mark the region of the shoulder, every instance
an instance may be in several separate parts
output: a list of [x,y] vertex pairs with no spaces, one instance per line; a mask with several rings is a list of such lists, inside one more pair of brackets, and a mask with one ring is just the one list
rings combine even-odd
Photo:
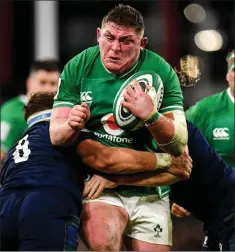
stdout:
[[206,97],[196,103],[193,107],[195,106],[196,107],[199,109],[208,109],[206,110],[214,109],[216,104],[217,104],[217,103],[224,95],[226,91],[222,91],[222,92],[217,93]]
[[144,49],[141,54],[142,54],[141,70],[149,70],[153,71],[159,75],[162,80],[164,85],[167,89],[171,89],[172,87],[177,88],[181,94],[181,90],[178,78],[175,72],[169,63],[162,57],[156,53],[153,52],[146,49]]
[[76,80],[79,80],[80,78],[92,64],[95,60],[99,54],[99,47],[97,46],[93,47],[91,47],[81,52],[68,61],[68,63],[66,64],[64,69],[61,75],[63,79],[64,78],[68,78],[68,77],[72,78]]
[[5,114],[9,116],[10,117],[14,117],[14,116],[18,117],[19,116],[21,117],[23,114],[24,103],[21,101],[20,96],[17,96],[13,98],[4,103],[1,108],[1,115],[5,115]]
[[99,52],[99,47],[97,46],[93,46],[95,47],[90,47],[84,50],[76,55],[71,59],[68,61],[67,65],[75,65],[80,64],[80,61],[83,60],[88,60],[96,56]]
[[27,129],[27,130],[24,135],[29,134],[33,134],[34,132],[38,134],[48,136],[49,138],[49,122],[47,121],[41,121],[43,122],[38,122]]
[[22,104],[23,107],[23,103],[20,99],[20,96],[15,96],[17,97],[14,97],[10,99],[4,103],[3,102],[2,109],[9,108],[16,106],[20,104]]
[[144,49],[143,52],[144,57],[144,61],[148,61],[148,64],[153,64],[153,66],[162,65],[160,66],[164,65],[166,67],[170,67],[169,63],[162,57],[158,54],[146,49]]

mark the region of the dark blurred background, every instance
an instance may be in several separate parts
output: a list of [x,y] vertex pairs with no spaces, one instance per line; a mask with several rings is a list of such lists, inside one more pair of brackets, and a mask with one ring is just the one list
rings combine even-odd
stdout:
[[[146,35],[149,39],[147,48],[163,56],[173,67],[178,65],[181,57],[188,54],[198,56],[202,73],[201,79],[195,87],[183,89],[186,109],[200,99],[206,96],[217,92],[227,87],[225,77],[227,68],[226,53],[234,47],[234,1],[215,1],[203,0],[199,1],[175,0],[159,0],[107,1],[82,0],[72,1],[12,1],[0,0],[0,67],[1,93],[0,104],[15,95],[25,91],[25,83],[31,62],[35,59],[43,59],[49,57],[53,57],[60,60],[62,68],[69,59],[88,47],[97,44],[96,37],[96,28],[100,25],[102,16],[108,12],[115,5],[121,3],[129,4],[138,9],[143,15],[145,19]],[[174,235],[174,250],[200,250],[202,235],[202,225],[190,217],[185,220],[174,221],[175,228]]]
[[[1,74],[1,102],[23,91],[30,64],[35,58],[43,58],[50,56],[60,59],[62,68],[69,59],[87,47],[97,44],[96,39],[96,29],[100,24],[102,16],[116,4],[121,3],[116,1],[94,1],[90,0],[64,1],[12,1],[0,0],[0,19],[1,43],[0,52]],[[184,90],[186,108],[205,96],[216,92],[226,87],[225,76],[227,67],[225,59],[227,51],[234,47],[234,1],[214,1],[204,0],[200,1],[152,0],[127,1],[123,0],[120,2],[130,4],[140,10],[145,19],[146,33],[149,39],[147,47],[161,55],[173,66],[178,64],[179,58],[187,54],[198,56],[202,73],[201,80],[196,87]],[[49,26],[53,23],[55,30],[53,39],[56,44],[53,55],[37,55],[37,44],[46,45],[42,38],[48,36],[46,29],[38,42],[37,31],[39,21],[42,26]],[[45,12],[42,8],[48,9],[52,7],[53,18],[44,18]],[[41,14],[41,19],[35,16]],[[41,3],[41,12],[38,10]],[[48,8],[47,3],[52,3]],[[205,33],[196,34],[201,31]]]

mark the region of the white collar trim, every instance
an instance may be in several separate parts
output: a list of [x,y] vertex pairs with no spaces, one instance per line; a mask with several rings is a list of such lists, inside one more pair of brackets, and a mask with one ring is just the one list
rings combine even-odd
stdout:
[[24,105],[27,105],[28,101],[28,97],[25,95],[20,95],[19,97],[20,101],[24,103]]
[[234,103],[234,98],[231,93],[230,88],[228,88],[227,91],[228,95],[233,103]]

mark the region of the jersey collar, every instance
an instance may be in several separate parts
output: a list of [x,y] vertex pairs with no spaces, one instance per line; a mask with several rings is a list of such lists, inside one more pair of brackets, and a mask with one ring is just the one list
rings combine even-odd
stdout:
[[[130,70],[122,75],[118,76],[120,78],[124,77],[133,71],[137,66],[139,62],[139,59]],[[101,56],[100,58],[101,62],[104,68],[110,75],[115,76],[116,76],[116,75],[112,73],[106,68],[101,59]]]
[[234,97],[232,96],[230,88],[228,88],[227,91],[229,97],[234,104]]
[[19,96],[20,101],[25,105],[27,105],[28,101],[28,97],[27,96],[22,94],[22,95]]
[[51,116],[51,110],[45,110],[37,113],[35,113],[28,118],[27,121],[29,127],[30,127],[36,123],[43,121],[49,121]]

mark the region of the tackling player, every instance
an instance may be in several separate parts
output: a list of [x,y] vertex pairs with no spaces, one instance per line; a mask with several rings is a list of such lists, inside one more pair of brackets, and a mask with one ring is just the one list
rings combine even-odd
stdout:
[[[120,173],[132,173],[140,171],[152,171],[156,169],[157,161],[157,155],[154,153],[135,151],[124,148],[110,148],[89,139],[82,133],[79,140],[72,146],[68,148],[59,147],[55,147],[51,144],[49,134],[49,122],[54,94],[52,93],[37,93],[31,96],[29,103],[25,108],[25,115],[29,128],[18,143],[10,149],[3,164],[0,180],[2,186],[0,190],[0,199],[1,203],[0,216],[0,237],[1,241],[0,246],[0,250],[24,251],[29,250],[33,251],[37,250],[48,251],[76,250],[77,246],[78,230],[80,222],[79,215],[81,208],[80,193],[83,187],[85,169],[76,155],[76,146],[82,143],[86,143],[85,149],[90,149],[93,153],[91,156],[81,152],[84,163],[92,161],[92,166],[99,171],[104,171]],[[174,165],[164,170],[160,170],[166,174],[175,173],[165,183],[172,183],[183,178],[188,178],[191,172],[191,160],[189,156],[184,154],[185,161],[183,164],[181,157],[174,158]],[[89,118],[89,109],[84,105],[77,108],[86,113],[86,118]],[[85,121],[81,120],[80,127],[84,126]]]
[[[218,250],[229,251],[234,251],[235,247],[235,167],[229,167],[209,144],[199,130],[193,126],[190,122],[187,122],[189,137],[188,144],[189,154],[193,161],[193,165],[192,172],[188,180],[175,183],[171,185],[171,199],[175,202],[189,211],[198,219],[204,222],[205,236],[205,242],[203,246],[203,250],[214,251]],[[120,175],[109,175],[104,178],[98,175],[94,175],[90,181],[85,186],[83,193],[84,197],[95,199],[103,192],[104,188],[114,188],[121,185],[142,186],[151,186],[158,185],[161,176],[169,177],[174,175],[168,174],[161,174],[157,175],[153,173],[144,174]],[[79,147],[81,152],[85,152],[84,148],[87,142],[83,142]]]
[[[234,49],[230,52],[229,52],[226,59],[227,63],[227,72],[226,79],[228,83],[229,87],[225,90],[217,94],[209,96],[198,102],[193,106],[186,111],[186,115],[187,119],[193,123],[197,127],[198,127],[205,136],[210,145],[214,147],[217,152],[224,160],[227,164],[231,166],[235,166],[235,158],[234,151],[235,153],[234,136],[234,78],[235,62]],[[183,217],[190,214],[187,210],[173,202],[172,207],[172,213],[177,217]],[[215,247],[210,249],[214,250],[217,248]]]
[[[10,149],[5,158],[1,172],[0,182],[2,186],[0,190],[0,199],[1,203],[0,214],[0,250],[23,251],[48,251],[77,250],[78,231],[80,223],[79,216],[81,209],[81,202],[80,197],[84,178],[79,160],[76,154],[76,148],[56,148],[51,144],[49,134],[49,123],[53,101],[54,93],[42,95],[41,93],[36,93],[31,98],[28,104],[25,108],[25,117],[29,128],[24,134],[19,142]],[[82,120],[80,127],[85,126]],[[87,117],[89,117],[89,111],[87,110]]]
[[[59,146],[66,146],[74,142],[79,134],[77,115],[85,119],[85,115],[80,115],[77,110],[77,104],[84,102],[90,106],[91,117],[87,124],[87,128],[99,136],[99,141],[107,146],[115,146],[145,150],[143,139],[145,133],[139,132],[129,132],[119,129],[113,120],[112,110],[114,99],[120,87],[130,76],[139,71],[150,70],[156,72],[162,80],[164,85],[164,95],[160,111],[155,111],[151,98],[140,89],[139,84],[135,83],[135,89],[132,93],[129,86],[126,90],[124,105],[135,115],[146,122],[146,134],[156,141],[163,150],[175,156],[179,155],[184,152],[187,142],[187,130],[183,107],[183,101],[181,89],[175,72],[165,60],[158,55],[144,48],[148,40],[144,35],[144,23],[142,15],[135,9],[126,5],[118,5],[109,12],[102,20],[101,28],[97,28],[97,38],[99,45],[83,51],[68,62],[63,71],[55,100],[50,127],[50,136],[53,144]],[[99,202],[91,202],[84,203],[83,212],[94,217],[84,219],[83,230],[90,248],[94,250],[119,250],[124,232],[129,242],[131,250],[169,250],[172,242],[172,230],[168,196],[169,188],[164,187],[154,188],[127,188],[103,195]],[[127,221],[122,216],[128,216],[128,212],[135,208],[135,202],[137,198],[142,205],[139,212],[135,215],[127,229]],[[152,225],[159,225],[163,226],[164,234],[157,238]],[[119,195],[132,200],[131,207],[128,203],[123,207]],[[165,160],[162,156],[162,162],[167,167],[170,163],[170,159]],[[97,237],[96,242],[93,237]]]
[[234,132],[234,99],[235,91],[234,86],[235,58],[235,53],[233,49],[227,56],[227,72],[226,79],[228,83],[229,87],[225,90],[217,94],[209,96],[198,102],[193,106],[186,111],[186,118],[190,121],[203,132],[208,141],[215,149],[220,156],[231,166],[235,166],[235,145],[234,141],[235,137]]

